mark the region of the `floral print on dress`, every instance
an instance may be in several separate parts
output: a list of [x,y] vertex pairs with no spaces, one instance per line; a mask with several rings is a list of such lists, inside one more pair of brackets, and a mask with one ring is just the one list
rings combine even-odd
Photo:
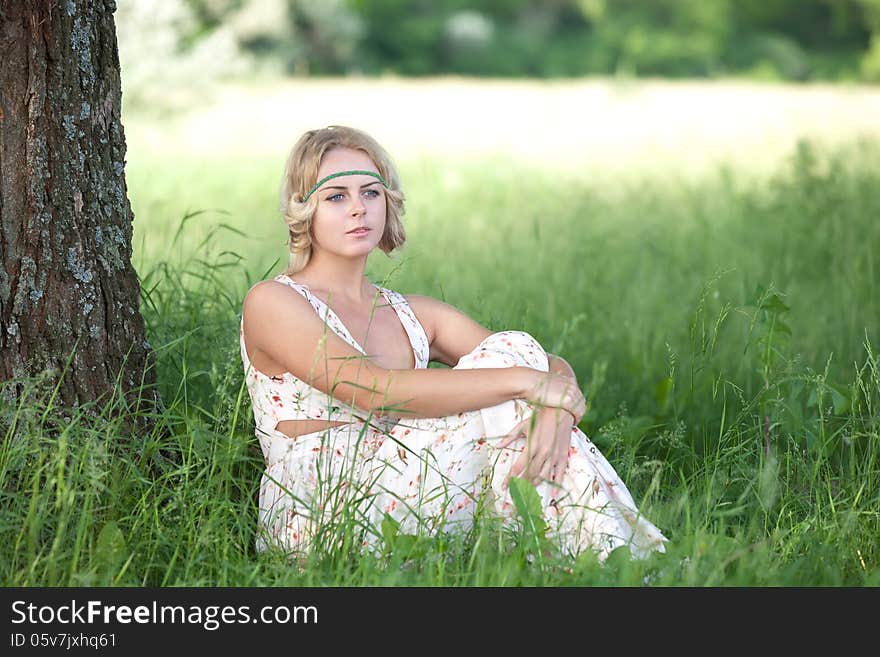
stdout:
[[[534,411],[525,400],[513,400],[488,408],[437,418],[372,419],[292,376],[269,377],[254,369],[248,361],[241,329],[241,351],[259,439],[266,464],[259,495],[260,529],[256,545],[261,551],[273,545],[293,554],[304,553],[326,523],[351,512],[353,505],[366,529],[361,545],[372,550],[381,540],[380,525],[387,514],[399,524],[401,533],[467,530],[480,503],[488,513],[510,520],[517,514],[504,480],[526,444],[524,438],[501,450],[497,445],[515,425]],[[639,513],[632,496],[611,465],[576,426],[572,429],[568,464],[561,481],[537,485],[545,517],[559,545],[572,556],[591,548],[601,560],[618,546],[627,545],[635,558],[665,551],[663,533]],[[546,351],[530,334],[519,331],[492,333],[471,352],[460,359],[454,370],[522,366],[549,371]],[[379,288],[402,322],[412,346],[417,368],[427,368],[429,344],[424,330],[402,294]],[[275,279],[288,284],[306,297],[331,330],[363,352],[333,311],[304,287],[282,275]],[[325,419],[352,422],[292,439],[273,428],[283,419]]]

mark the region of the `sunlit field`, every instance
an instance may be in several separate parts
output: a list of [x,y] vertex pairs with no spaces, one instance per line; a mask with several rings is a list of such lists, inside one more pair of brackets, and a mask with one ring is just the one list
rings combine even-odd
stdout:
[[[387,79],[371,80],[266,80],[203,88],[189,93],[169,88],[169,106],[190,108],[171,113],[165,107],[127,107],[123,94],[124,121],[128,143],[127,176],[135,214],[135,262],[139,269],[143,258],[168,257],[167,246],[183,215],[197,210],[207,213],[187,229],[186,245],[223,222],[246,231],[258,245],[248,256],[248,269],[255,273],[270,257],[283,256],[284,231],[278,215],[277,189],[283,162],[294,141],[305,130],[331,124],[353,125],[374,134],[398,162],[409,201],[408,228],[416,231],[434,207],[443,212],[444,225],[471,229],[472,214],[492,211],[488,203],[462,199],[461,184],[479,184],[482,191],[501,182],[487,177],[487,172],[523,183],[522,177],[544,176],[555,185],[562,180],[603,193],[617,207],[618,196],[635,203],[646,198],[642,180],[695,184],[733,169],[738,183],[765,182],[790,159],[801,139],[809,139],[814,149],[824,150],[862,138],[880,138],[880,88],[865,86],[759,84],[739,81],[687,82],[612,80],[556,81],[472,81],[450,78],[415,80]],[[611,219],[602,213],[583,218],[570,210],[566,216],[594,225]],[[213,243],[250,247],[239,240],[216,235]],[[467,215],[444,210],[450,203],[461,203]]]
[[[437,585],[880,586],[880,261],[880,90],[869,88],[771,86],[740,83],[373,81],[241,84],[217,89],[205,105],[175,116],[127,107],[128,189],[135,215],[133,260],[140,277],[149,340],[157,352],[159,385],[166,407],[154,439],[133,449],[113,439],[114,426],[76,417],[53,430],[51,397],[33,390],[20,407],[3,409],[14,421],[16,442],[4,441],[0,472],[8,500],[0,513],[2,581],[6,585]],[[536,544],[525,527],[499,533],[490,524],[466,535],[440,540],[389,535],[384,553],[369,556],[318,547],[303,569],[276,555],[255,553],[257,489],[262,466],[239,355],[238,326],[242,298],[252,283],[282,271],[286,249],[276,194],[285,155],[301,130],[333,123],[361,126],[386,145],[399,164],[407,198],[407,246],[397,255],[374,254],[367,271],[373,280],[404,293],[430,294],[457,306],[492,330],[523,329],[572,364],[590,405],[580,426],[620,473],[644,514],[669,537],[668,552],[639,563],[618,552],[603,567],[593,557],[532,559]]]

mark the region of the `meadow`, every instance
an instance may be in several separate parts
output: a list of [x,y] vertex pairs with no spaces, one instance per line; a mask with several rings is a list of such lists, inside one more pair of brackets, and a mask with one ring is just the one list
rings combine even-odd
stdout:
[[68,585],[159,586],[485,586],[880,586],[880,262],[880,139],[852,132],[833,143],[794,133],[757,166],[751,156],[687,168],[656,156],[647,167],[602,168],[599,162],[573,162],[570,151],[518,158],[488,151],[459,156],[414,148],[398,159],[407,197],[407,244],[399,254],[370,256],[370,279],[402,292],[432,295],[458,307],[492,330],[524,329],[572,365],[589,401],[581,426],[625,480],[642,512],[670,538],[666,553],[637,562],[616,551],[604,566],[588,553],[575,560],[554,556],[534,559],[536,537],[525,509],[522,524],[504,529],[482,522],[468,535],[436,538],[388,534],[384,552],[362,557],[352,548],[315,550],[301,570],[278,554],[255,552],[257,491],[262,465],[239,355],[238,330],[242,298],[252,283],[282,271],[286,246],[276,198],[282,159],[273,148],[196,150],[147,143],[162,123],[153,117],[131,115],[127,181],[135,218],[133,261],[140,277],[148,338],[157,354],[158,385],[165,404],[152,437],[134,445],[118,439],[117,421],[59,416],[51,392],[35,380],[17,406],[2,408],[7,431],[0,454],[0,580],[5,586]]

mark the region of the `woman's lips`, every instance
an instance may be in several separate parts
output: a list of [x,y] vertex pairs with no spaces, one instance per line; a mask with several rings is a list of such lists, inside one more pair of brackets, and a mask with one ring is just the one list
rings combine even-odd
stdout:
[[359,236],[367,234],[371,230],[368,228],[359,228],[348,232],[347,235]]

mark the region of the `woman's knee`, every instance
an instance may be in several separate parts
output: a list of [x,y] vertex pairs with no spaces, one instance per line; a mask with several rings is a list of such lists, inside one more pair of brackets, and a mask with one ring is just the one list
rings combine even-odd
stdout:
[[510,330],[493,333],[488,336],[471,352],[461,359],[459,365],[466,368],[494,367],[503,366],[523,366],[544,371],[549,371],[549,364],[546,352],[537,340],[527,332]]

